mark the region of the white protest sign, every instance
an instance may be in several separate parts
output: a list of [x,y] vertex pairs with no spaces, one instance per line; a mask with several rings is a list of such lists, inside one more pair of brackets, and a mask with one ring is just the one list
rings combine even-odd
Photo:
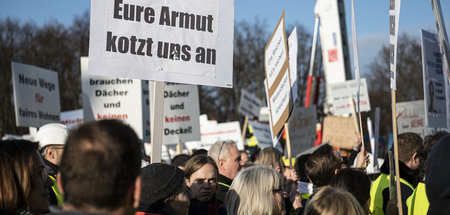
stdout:
[[269,125],[263,123],[251,121],[248,121],[249,125],[252,127],[253,133],[253,134],[256,138],[258,142],[258,147],[263,148],[269,147],[273,147],[273,141],[271,136],[270,129]]
[[199,119],[200,113],[198,93],[198,89],[196,85],[190,85],[171,83],[166,83],[164,91],[164,130],[163,143],[168,144],[172,144],[183,143],[187,141],[195,141],[200,140],[200,124]]
[[287,42],[284,25],[284,10],[275,30],[265,48],[265,54],[264,58],[265,64],[265,74],[266,74],[268,101],[270,110],[271,124],[273,128],[273,133],[275,134],[279,133],[289,116],[290,106],[292,105],[290,76],[289,73],[289,65],[287,47]]
[[98,75],[162,81],[228,87],[232,87],[232,76],[234,20],[234,6],[233,1],[205,0],[176,0],[172,1],[158,0],[147,1],[127,0],[96,0],[91,2],[91,12],[89,60],[90,73]]
[[424,105],[424,100],[417,100],[419,101],[402,102],[396,103],[397,113],[397,117],[398,133],[411,132],[416,133],[422,136],[422,139],[426,134],[425,120]]
[[292,92],[292,99],[295,104],[296,99],[298,95],[297,73],[297,62],[298,44],[298,40],[296,27],[295,26],[289,37],[288,38],[288,42],[289,60],[290,76]]
[[12,62],[12,77],[14,96],[16,122],[16,126],[27,127],[39,127],[48,123],[56,122],[60,122],[60,99],[58,79],[58,74],[53,71],[41,68],[35,66]]
[[392,90],[396,90],[396,80],[397,50],[398,34],[399,16],[400,12],[401,0],[389,0],[389,17],[390,23],[389,21],[390,33],[390,82],[390,86]]
[[440,4],[440,0],[432,0],[432,6],[435,18],[437,30],[438,31],[440,48],[443,56],[443,66],[445,81],[446,96],[447,100],[446,102],[447,112],[447,130],[450,131],[450,52],[450,44],[448,40],[446,28]]
[[[351,97],[356,100],[357,84],[355,80],[351,80],[345,82],[332,84],[330,85],[332,99],[333,101],[334,115],[343,115],[352,113],[352,107],[349,102],[349,98]],[[366,79],[361,79],[360,102],[360,111],[370,111],[370,105],[369,96],[366,83]]]
[[289,126],[289,135],[291,147],[291,155],[295,156],[310,148],[315,146],[316,132],[317,115],[316,106],[312,105],[308,107],[304,107],[298,106],[299,102],[297,102],[288,121]]
[[81,64],[82,86],[84,120],[86,121],[106,119],[121,119],[132,127],[138,136],[146,142],[150,142],[150,132],[147,132],[144,127],[145,121],[143,111],[150,111],[145,104],[142,94],[146,85],[143,81],[135,79],[128,79],[90,75],[88,72],[88,57],[81,57]]
[[252,94],[243,89],[241,91],[241,95],[240,102],[238,108],[238,112],[245,116],[249,116],[253,118],[258,118],[260,114],[260,110],[262,102],[262,101]]
[[83,111],[83,109],[78,109],[76,110],[61,112],[61,116],[60,123],[67,126],[70,130],[71,129],[75,127],[84,122]]
[[186,142],[186,146],[190,149],[204,149],[208,150],[216,141],[221,140],[231,140],[235,141],[237,145],[239,150],[244,150],[244,145],[242,140],[240,124],[237,120],[233,122],[220,123],[214,124],[216,123],[208,123],[200,128],[201,141]]
[[425,116],[425,126],[433,128],[447,128],[447,111],[446,104],[445,83],[445,79],[443,71],[443,59],[441,54],[437,35],[427,31],[423,30],[421,32],[423,77],[424,99],[427,105],[424,106]]

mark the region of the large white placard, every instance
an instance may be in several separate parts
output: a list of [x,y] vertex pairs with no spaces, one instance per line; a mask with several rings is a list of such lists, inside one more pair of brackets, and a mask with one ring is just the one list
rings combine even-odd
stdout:
[[91,12],[89,60],[90,73],[97,75],[154,80],[160,81],[218,86],[225,87],[232,87],[232,70],[234,19],[234,6],[233,1],[205,0],[176,0],[172,1],[158,0],[147,1],[129,0],[96,0],[91,2]]
[[61,118],[60,123],[65,125],[70,129],[74,128],[80,124],[82,124],[84,121],[83,113],[83,109],[78,109],[76,110],[61,112]]
[[396,79],[397,67],[396,69],[397,61],[397,50],[399,17],[400,12],[401,0],[389,0],[389,16],[390,42],[390,85],[391,89],[396,90]]
[[148,105],[145,105],[146,101],[142,95],[142,94],[149,90],[144,88],[149,86],[140,80],[100,76],[94,76],[88,73],[88,57],[81,57],[81,64],[82,86],[83,106],[84,120],[88,121],[106,119],[120,119],[131,126],[139,137],[143,139],[146,143],[150,141],[150,133],[147,127],[143,125],[147,123],[142,112],[149,111]]
[[292,99],[295,104],[296,99],[298,95],[297,71],[297,64],[298,44],[298,40],[296,27],[295,26],[289,37],[288,38],[288,44],[289,60],[290,76],[292,92]]
[[39,127],[48,123],[56,122],[60,122],[60,99],[58,79],[58,74],[53,71],[41,68],[35,66],[12,62],[12,77],[14,96],[16,122],[16,126],[29,127]]
[[196,85],[190,85],[171,83],[166,83],[164,93],[164,130],[163,143],[168,144],[172,144],[183,143],[187,141],[196,141],[200,140],[200,125],[199,118],[200,114],[198,93],[198,89]]
[[253,135],[255,136],[258,142],[258,147],[263,148],[269,147],[273,147],[273,140],[271,136],[270,126],[264,123],[249,121],[249,125],[251,126],[253,131]]
[[[352,97],[355,101],[357,96],[356,93],[357,84],[355,80],[346,81],[346,82],[331,84],[330,88],[331,90],[331,94],[333,101],[334,115],[343,115],[352,113],[352,108],[349,98]],[[370,111],[370,104],[368,92],[365,78],[362,78],[360,86],[360,111]]]
[[420,135],[424,138],[426,134],[425,118],[424,105],[424,100],[417,100],[419,101],[400,102],[396,104],[397,113],[397,117],[398,133],[400,134],[406,132],[411,132],[416,133]]
[[190,149],[204,149],[208,150],[216,141],[221,140],[231,140],[235,141],[237,145],[239,150],[244,150],[244,145],[242,140],[240,124],[237,120],[236,122],[218,123],[208,123],[201,127],[200,131],[201,135],[201,140],[199,141],[186,142],[186,146]]
[[279,21],[275,30],[265,48],[265,54],[264,58],[265,64],[265,71],[268,99],[268,103],[270,110],[271,124],[274,135],[275,134],[279,133],[289,116],[290,107],[292,104],[290,76],[289,73],[289,64],[287,48],[287,42],[284,25],[284,11]]
[[307,107],[300,107],[298,102],[294,107],[293,111],[288,121],[289,126],[289,135],[291,147],[291,155],[295,156],[315,146],[317,115],[316,106],[314,105]]
[[443,59],[441,54],[437,35],[427,31],[423,30],[421,31],[422,53],[423,81],[424,95],[425,104],[424,109],[425,113],[425,126],[433,128],[447,128],[447,109],[446,104],[445,79],[443,69]]
[[243,89],[241,91],[241,95],[240,102],[238,108],[238,112],[243,115],[245,116],[249,116],[253,118],[258,118],[260,114],[260,110],[262,102],[260,99],[259,99],[254,95]]

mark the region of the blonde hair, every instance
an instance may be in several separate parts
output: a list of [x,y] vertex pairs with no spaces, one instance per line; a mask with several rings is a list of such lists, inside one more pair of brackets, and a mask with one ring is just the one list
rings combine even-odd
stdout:
[[348,192],[340,188],[332,187],[327,187],[320,190],[310,201],[306,207],[304,215],[365,215],[366,213],[356,199]]
[[229,190],[226,195],[226,207],[229,215],[245,215],[260,214],[262,215],[281,214],[281,210],[284,210],[284,208],[277,209],[274,195],[273,194],[274,190],[278,190],[282,185],[281,175],[273,169],[262,166],[253,166],[239,172],[233,181]]
[[255,164],[260,165],[264,165],[271,168],[276,169],[276,167],[279,167],[280,169],[280,173],[283,174],[284,172],[284,164],[282,158],[282,154],[276,149],[272,147],[267,147],[269,148],[265,148],[259,153],[258,160],[256,160]]

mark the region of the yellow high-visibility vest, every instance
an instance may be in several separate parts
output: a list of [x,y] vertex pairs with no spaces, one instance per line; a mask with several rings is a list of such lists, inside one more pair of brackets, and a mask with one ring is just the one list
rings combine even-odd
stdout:
[[408,209],[408,215],[416,215],[427,214],[429,206],[429,202],[426,193],[425,183],[419,183],[411,196],[406,201]]
[[49,176],[53,182],[54,185],[52,187],[53,192],[54,192],[56,197],[57,203],[58,206],[61,207],[63,203],[63,196],[59,190],[59,189],[57,185],[56,179],[53,176],[49,175]]

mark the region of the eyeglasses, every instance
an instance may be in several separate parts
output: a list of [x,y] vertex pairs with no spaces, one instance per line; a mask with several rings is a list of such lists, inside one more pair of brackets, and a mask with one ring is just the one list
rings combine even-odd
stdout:
[[281,185],[279,189],[277,189],[271,190],[274,192],[276,192],[283,196],[284,192],[284,190],[282,186]]
[[225,141],[222,141],[222,145],[221,146],[218,154],[217,161],[221,160],[220,159],[221,152],[223,148],[224,144],[225,146]]

